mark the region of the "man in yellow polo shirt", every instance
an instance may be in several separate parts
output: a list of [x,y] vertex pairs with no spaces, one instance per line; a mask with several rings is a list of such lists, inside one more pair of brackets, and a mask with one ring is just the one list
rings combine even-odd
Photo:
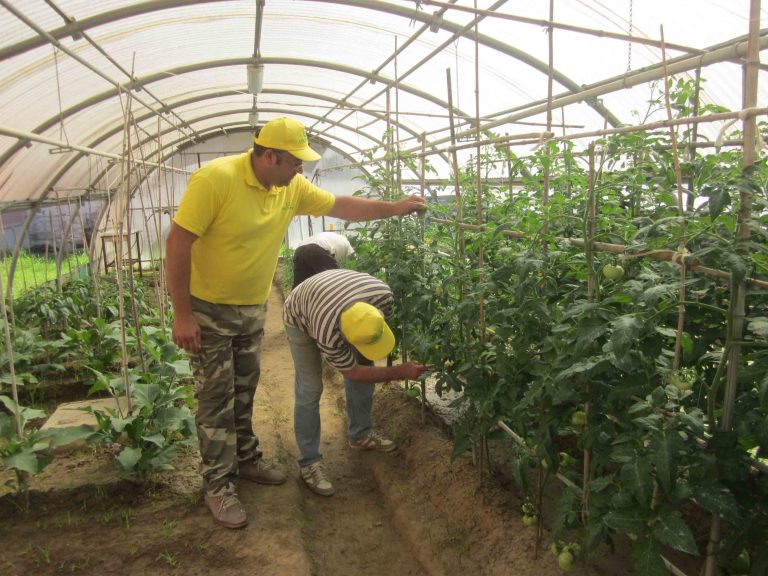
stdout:
[[253,399],[260,373],[260,346],[266,314],[266,304],[278,258],[281,241],[294,215],[327,215],[345,220],[363,221],[424,211],[425,199],[415,195],[393,202],[334,195],[312,184],[301,174],[304,161],[316,161],[321,157],[309,147],[304,126],[295,120],[283,117],[268,122],[260,131],[251,150],[240,155],[218,158],[192,174],[167,240],[166,252],[168,284],[174,311],[173,342],[188,351],[195,378],[197,405],[196,419],[202,463],[201,468],[206,493],[205,500],[215,519],[226,527],[237,528],[247,525],[247,516],[237,496],[234,483],[238,477],[264,484],[283,484],[286,474],[266,464],[258,447],[259,441],[252,428]]

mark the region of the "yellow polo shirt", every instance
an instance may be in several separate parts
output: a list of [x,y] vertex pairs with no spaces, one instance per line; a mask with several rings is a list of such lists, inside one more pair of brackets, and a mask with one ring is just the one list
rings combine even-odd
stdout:
[[303,175],[296,175],[287,187],[274,187],[268,191],[255,177],[250,160],[251,150],[240,155],[223,157],[210,162],[198,170],[191,176],[174,219],[175,223],[199,237],[192,245],[190,290],[192,295],[208,302],[238,305],[263,304],[269,295],[283,237],[294,215],[324,215],[333,208],[336,196],[310,183]]

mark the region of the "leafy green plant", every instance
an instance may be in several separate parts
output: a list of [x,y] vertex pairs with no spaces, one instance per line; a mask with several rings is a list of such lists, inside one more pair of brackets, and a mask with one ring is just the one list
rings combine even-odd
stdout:
[[[751,566],[768,566],[764,543],[768,532],[768,485],[754,458],[768,457],[768,299],[763,288],[749,288],[732,429],[719,430],[724,408],[724,370],[733,341],[729,331],[732,296],[726,279],[689,271],[684,281],[685,300],[681,300],[679,265],[650,255],[676,253],[682,240],[693,263],[722,270],[736,278],[763,277],[768,270],[768,208],[765,193],[768,171],[765,159],[742,171],[740,151],[722,149],[682,158],[686,216],[678,215],[677,185],[669,132],[620,134],[597,141],[593,178],[570,142],[549,142],[526,157],[483,148],[480,198],[485,227],[478,226],[477,163],[469,162],[459,175],[462,206],[431,203],[425,228],[411,218],[370,223],[359,231],[356,266],[388,281],[396,296],[394,330],[404,352],[432,365],[437,390],[461,391],[462,420],[454,427],[454,456],[493,431],[499,419],[511,425],[525,445],[515,462],[515,476],[526,491],[532,466],[545,467],[544,481],[550,481],[555,471],[575,487],[563,490],[555,519],[556,529],[579,532],[585,555],[616,533],[632,535],[638,574],[662,574],[661,546],[701,556],[706,546],[690,517],[691,506],[722,519],[725,535],[718,550],[724,565],[747,556]],[[691,83],[674,80],[672,101],[681,116],[692,115],[697,91]],[[371,172],[367,192],[385,189],[394,181],[391,163]],[[506,160],[513,189],[484,177],[499,160]],[[740,201],[747,197],[753,206],[749,222],[740,222]],[[460,212],[466,227],[430,221],[436,213],[451,221]],[[694,134],[682,127],[677,140],[683,150]],[[660,98],[649,104],[647,115],[664,111]],[[589,242],[621,244],[604,251],[591,248]],[[541,200],[545,172],[550,186],[547,204]],[[737,228],[749,223],[749,239],[738,239]],[[678,335],[678,309],[685,306],[684,324]],[[588,514],[583,512],[582,494],[588,494]],[[583,475],[585,453],[589,455],[587,474]],[[598,206],[593,218],[588,207],[591,202]]]
[[153,359],[147,371],[142,373],[136,369],[130,370],[129,377],[132,405],[130,412],[125,412],[121,407],[119,399],[126,394],[126,383],[123,376],[113,376],[93,370],[96,380],[88,393],[107,391],[116,401],[116,408],[101,410],[90,407],[85,409],[96,417],[97,423],[96,440],[114,448],[118,461],[124,472],[134,474],[144,481],[155,472],[174,469],[171,463],[177,452],[177,445],[193,446],[196,441],[194,418],[190,410],[192,402],[191,387],[189,383],[190,369],[187,361],[179,359],[180,351],[167,341],[167,336],[157,329],[144,328],[145,345],[153,342],[155,346],[147,346]]
[[[83,426],[60,429],[28,430],[27,427],[30,421],[45,418],[45,412],[29,407],[19,406],[9,397],[0,394],[0,457],[0,461],[4,468],[11,470],[15,473],[15,479],[8,482],[19,494],[26,494],[28,486],[28,477],[37,474],[52,461],[51,451],[66,444],[89,437],[93,432],[89,427]],[[16,416],[17,412],[21,434],[17,433]]]

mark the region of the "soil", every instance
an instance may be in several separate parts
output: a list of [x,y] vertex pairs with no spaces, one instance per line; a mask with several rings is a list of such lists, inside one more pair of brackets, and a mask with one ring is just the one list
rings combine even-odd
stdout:
[[[120,478],[113,455],[87,447],[57,455],[51,465],[33,479],[26,512],[6,489],[0,498],[0,531],[3,543],[0,576],[42,575],[239,575],[282,576],[423,575],[554,576],[561,573],[545,539],[535,559],[535,529],[522,527],[519,499],[487,478],[481,479],[469,456],[450,461],[452,443],[445,429],[428,414],[423,418],[417,400],[406,401],[398,383],[378,385],[373,416],[377,429],[397,442],[398,450],[389,454],[355,452],[346,443],[343,387],[337,374],[328,371],[321,409],[323,428],[322,452],[337,494],[327,499],[305,489],[298,474],[296,445],[292,434],[293,368],[281,321],[279,290],[273,290],[263,348],[262,378],[255,399],[254,424],[267,459],[288,472],[289,480],[276,488],[242,481],[237,489],[251,520],[247,528],[232,531],[215,524],[202,500],[197,454],[192,450],[178,457],[175,470],[161,475],[149,487]],[[572,574],[584,573],[577,566]]]

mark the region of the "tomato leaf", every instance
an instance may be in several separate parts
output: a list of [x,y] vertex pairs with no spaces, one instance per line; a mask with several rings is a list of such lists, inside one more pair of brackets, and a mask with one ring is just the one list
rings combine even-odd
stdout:
[[642,538],[635,542],[633,552],[638,576],[668,576],[669,573],[658,549],[654,542],[647,538]]
[[714,480],[707,479],[703,479],[691,484],[693,496],[697,503],[704,508],[732,523],[737,524],[741,519],[737,503],[733,495],[726,486]]
[[694,538],[688,526],[682,519],[678,511],[671,511],[658,519],[653,528],[653,535],[660,543],[686,553],[699,556],[699,553]]
[[622,357],[628,352],[632,345],[636,343],[642,324],[635,316],[630,314],[621,316],[615,319],[611,324],[613,331],[611,337],[611,349],[617,357]]
[[676,465],[678,454],[682,443],[680,437],[675,431],[663,430],[656,438],[652,446],[654,448],[652,455],[653,462],[656,468],[656,476],[663,490],[668,494],[672,494],[674,489],[674,485],[676,478]]
[[639,534],[643,532],[646,523],[646,519],[636,507],[631,508],[615,509],[609,511],[602,519],[604,524],[609,528],[617,532],[627,534]]
[[649,505],[651,497],[653,481],[651,471],[651,464],[647,456],[639,456],[635,460],[625,464],[621,470],[620,476],[623,483],[634,495],[638,502],[644,505]]

